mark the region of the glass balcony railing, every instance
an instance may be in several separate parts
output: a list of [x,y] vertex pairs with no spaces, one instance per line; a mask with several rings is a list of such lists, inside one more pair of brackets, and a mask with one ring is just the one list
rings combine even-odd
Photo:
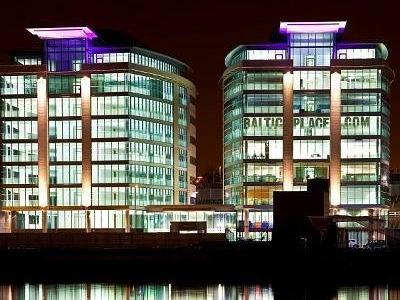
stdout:
[[360,173],[356,174],[348,174],[342,175],[342,181],[361,181],[359,182],[368,181],[377,181],[379,180],[379,176],[376,174],[371,174]]
[[259,175],[245,176],[246,181],[249,182],[273,182],[271,183],[277,182],[281,182],[283,178],[279,178],[275,175],[269,174],[265,174],[267,175]]
[[22,154],[20,155],[3,155],[2,157],[2,161],[5,162],[37,162],[38,160],[38,155],[36,154]]

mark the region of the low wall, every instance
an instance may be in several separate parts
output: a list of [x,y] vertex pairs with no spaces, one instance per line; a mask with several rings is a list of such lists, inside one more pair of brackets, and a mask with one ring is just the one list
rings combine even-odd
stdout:
[[18,232],[16,233],[0,233],[0,250],[15,249],[41,249],[45,250],[66,249],[115,249],[162,248],[189,247],[197,244],[211,242],[223,242],[227,240],[225,234],[190,234],[168,233],[127,233],[93,232],[89,233],[75,232],[46,233],[34,232]]

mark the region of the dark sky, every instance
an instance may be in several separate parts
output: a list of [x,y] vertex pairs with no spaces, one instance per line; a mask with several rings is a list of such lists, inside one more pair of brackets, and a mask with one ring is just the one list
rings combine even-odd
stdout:
[[[280,21],[311,21],[344,20],[348,21],[344,39],[350,41],[383,41],[389,49],[389,61],[397,75],[400,61],[400,33],[398,3],[387,1],[331,1],[233,0],[205,0],[157,1],[113,0],[81,1],[69,0],[61,1],[37,0],[35,1],[6,1],[2,3],[0,23],[2,37],[0,45],[0,52],[4,53],[13,49],[22,49],[39,46],[38,41],[23,29],[28,27],[75,26],[86,25],[95,29],[113,29],[129,35],[156,51],[172,56],[190,65],[194,71],[193,80],[198,89],[197,110],[197,153],[199,174],[222,164],[222,94],[219,80],[224,70],[224,59],[226,54],[239,44],[268,42],[273,31],[277,29]],[[391,142],[392,154],[391,168],[400,168],[400,124],[399,85],[397,78],[392,86],[392,138]],[[6,56],[2,53],[0,61],[4,62]]]

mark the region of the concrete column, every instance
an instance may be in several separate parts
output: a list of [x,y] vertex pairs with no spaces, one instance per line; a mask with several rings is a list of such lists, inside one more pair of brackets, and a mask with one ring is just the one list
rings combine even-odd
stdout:
[[[369,208],[368,211],[368,215],[370,219],[369,218],[368,225],[368,241],[373,241],[374,239],[374,234],[376,231],[376,235],[378,235],[379,227],[379,222],[373,219],[378,217],[373,208]],[[378,239],[378,236],[376,236],[376,239]]]
[[179,119],[179,87],[177,83],[174,83],[173,88],[173,160],[174,164],[173,171],[173,204],[179,204],[179,147],[179,123],[178,125]]
[[82,203],[85,207],[89,207],[91,204],[91,197],[92,175],[92,171],[91,154],[92,150],[91,137],[91,102],[90,79],[88,76],[84,76],[81,80],[81,101],[82,123]]
[[7,212],[7,232],[11,233],[12,231],[12,212],[10,211],[11,212]]
[[10,227],[11,221],[11,213],[8,211],[0,211],[0,233],[9,233],[10,231],[11,225]]
[[91,227],[90,212],[89,210],[86,210],[85,215],[85,219],[86,231],[87,233],[91,232]]
[[42,207],[47,207],[49,198],[49,160],[48,149],[49,145],[48,126],[48,108],[47,85],[47,81],[44,77],[40,76],[37,80],[37,96],[38,126],[38,174],[39,206]]
[[243,208],[244,218],[244,237],[245,239],[249,239],[249,209],[247,208]]
[[11,233],[16,231],[17,227],[17,212],[13,211],[12,211],[10,217],[10,231]]
[[47,233],[48,227],[48,217],[47,210],[43,210],[41,211],[42,213],[42,231],[43,233]]
[[5,232],[11,233],[12,231],[11,232],[12,226],[11,227],[12,223],[12,215],[11,211],[5,211],[4,214],[5,214],[4,219],[5,217],[4,223],[5,221],[4,228],[5,226],[4,231]]
[[341,85],[341,77],[340,73],[335,72],[331,74],[331,92],[330,115],[330,205],[340,205],[340,185],[341,163]]
[[126,209],[125,212],[125,232],[128,233],[130,232],[131,227],[130,216],[129,211],[130,213],[129,209]]
[[288,72],[283,75],[283,191],[291,191],[293,187],[293,74],[290,72]]

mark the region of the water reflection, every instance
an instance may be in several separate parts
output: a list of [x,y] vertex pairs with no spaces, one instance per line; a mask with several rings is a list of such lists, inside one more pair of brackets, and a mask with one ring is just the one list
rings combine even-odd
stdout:
[[[0,300],[89,300],[93,299],[98,300],[118,300],[141,299],[145,300],[176,299],[208,299],[212,300],[233,299],[251,299],[260,300],[283,299],[320,299],[343,300],[395,300],[400,299],[400,288],[396,287],[383,286],[375,287],[377,286],[340,287],[335,289],[332,295],[318,295],[316,291],[311,292],[307,289],[299,290],[297,294],[282,292],[281,288],[276,287],[274,288],[270,285],[224,285],[220,284],[212,285],[184,286],[168,284],[144,284],[146,285],[86,283],[87,284],[36,284],[4,285],[0,286]],[[289,287],[285,287],[287,291],[294,290]]]

